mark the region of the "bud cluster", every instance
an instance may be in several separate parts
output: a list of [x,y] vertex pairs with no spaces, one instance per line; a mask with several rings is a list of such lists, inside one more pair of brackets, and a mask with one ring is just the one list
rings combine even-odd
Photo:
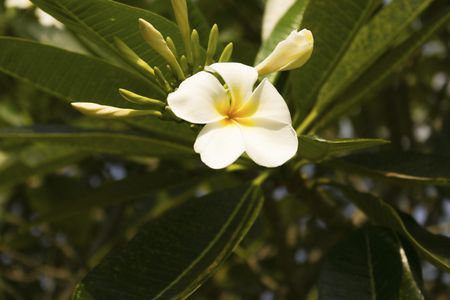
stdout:
[[[150,23],[143,19],[139,19],[139,28],[144,41],[159,55],[167,62],[165,71],[156,66],[151,66],[119,38],[115,38],[115,44],[122,57],[159,87],[166,95],[176,90],[180,83],[189,77],[202,70],[207,66],[216,62],[226,62],[230,60],[233,50],[233,44],[229,43],[218,56],[219,27],[215,24],[211,28],[206,52],[202,47],[197,29],[191,29],[188,16],[188,9],[186,0],[171,0],[172,6],[178,27],[180,31],[184,48],[183,52],[178,50],[171,36],[165,37]],[[140,110],[124,109],[115,107],[94,105],[84,102],[73,103],[73,107],[85,114],[105,118],[126,118],[147,115],[155,116],[166,119],[179,120],[171,111],[165,100],[152,99],[121,88],[118,93],[126,100],[133,103],[149,107],[149,110]]]

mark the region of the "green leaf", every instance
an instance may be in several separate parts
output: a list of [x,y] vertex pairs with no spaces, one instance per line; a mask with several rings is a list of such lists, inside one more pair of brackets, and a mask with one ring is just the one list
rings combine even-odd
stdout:
[[349,139],[327,140],[312,136],[301,135],[299,138],[299,153],[302,158],[312,161],[319,161],[334,156],[340,155],[345,153],[357,151],[373,147],[384,145],[389,143],[389,141],[381,139]]
[[85,101],[121,107],[136,107],[123,100],[117,91],[120,87],[146,95],[158,97],[156,91],[149,83],[134,74],[99,59],[40,44],[33,42],[14,38],[0,37],[0,71],[4,73],[33,84],[40,89],[58,97],[70,101]]
[[32,0],[36,5],[63,23],[70,29],[76,33],[88,39],[88,41],[96,45],[103,51],[102,55],[113,60],[121,60],[119,53],[114,44],[114,37],[118,37],[134,50],[139,56],[145,60],[152,66],[157,66],[162,70],[166,70],[166,66],[167,62],[155,52],[145,43],[140,35],[138,24],[138,19],[142,18],[153,24],[165,37],[170,35],[179,49],[183,49],[180,36],[178,29],[174,23],[158,15],[148,11],[108,0]]
[[370,22],[360,30],[354,40],[337,67],[321,90],[318,100],[317,109],[321,110],[325,106],[341,91],[355,80],[378,58],[384,53],[394,44],[398,41],[399,37],[424,10],[428,7],[432,0],[395,0],[386,6],[372,18]]
[[314,51],[312,56],[309,62],[299,70],[292,71],[290,77],[290,96],[297,108],[297,115],[295,119],[295,126],[299,124],[300,119],[309,111],[321,87],[345,52],[353,38],[362,25],[367,19],[372,11],[377,0],[343,0],[339,1],[317,0],[309,1],[301,23],[301,28],[306,28],[312,31],[315,40]]
[[363,74],[344,92],[333,101],[333,108],[323,114],[310,132],[315,132],[329,124],[349,111],[353,107],[359,104],[366,99],[368,94],[379,88],[389,77],[395,70],[399,69],[412,54],[435,33],[449,22],[450,18],[450,7],[440,11],[424,24],[423,28],[414,34],[401,44],[392,50],[375,63],[368,71]]
[[411,222],[411,219],[404,220],[398,212],[391,206],[383,201],[382,199],[370,194],[358,192],[346,186],[334,184],[332,186],[338,187],[340,192],[349,200],[351,201],[374,222],[378,224],[394,230],[407,238],[411,243],[425,258],[438,267],[448,272],[450,271],[450,252],[447,250],[450,249],[450,239],[444,236],[432,234],[422,228],[418,231],[416,222]]
[[407,152],[403,153],[393,152],[382,152],[380,153],[368,153],[349,156],[331,161],[329,165],[335,168],[344,169],[350,172],[354,172],[383,179],[396,180],[407,182],[450,186],[450,156],[445,156],[421,154]]
[[70,128],[40,127],[39,128],[23,129],[8,129],[0,130],[0,141],[4,140],[14,142],[27,142],[40,143],[70,147],[79,151],[83,151],[89,153],[104,153],[120,155],[142,156],[146,156],[168,158],[189,158],[193,156],[193,152],[190,147],[166,141],[158,140],[137,134],[125,132],[107,131],[97,131],[81,130]]
[[231,253],[246,234],[254,222],[264,201],[255,186],[248,190],[241,188],[225,191],[189,201],[159,218],[144,225],[133,239],[123,248],[112,252],[96,267],[91,271],[87,275],[77,287],[73,297],[74,300],[91,299],[126,299],[130,300],[153,299],[185,299],[195,291],[218,267]]
[[391,231],[377,227],[367,227],[353,233],[348,239],[341,242],[335,248],[326,258],[319,279],[319,300],[373,299],[386,300],[418,300],[424,298],[411,272],[411,266],[399,240]]

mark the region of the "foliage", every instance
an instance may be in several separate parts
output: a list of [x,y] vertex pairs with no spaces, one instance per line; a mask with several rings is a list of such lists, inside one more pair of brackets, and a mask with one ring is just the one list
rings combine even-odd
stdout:
[[35,5],[65,24],[63,28],[39,25],[32,11],[0,7],[0,281],[0,299],[188,299],[445,299],[449,297],[450,243],[449,234],[450,200],[450,4],[445,0],[340,0],[297,0],[280,19],[267,39],[260,39],[264,1],[189,1],[190,23],[200,33],[200,56],[204,56],[211,26],[216,22],[221,30],[220,49],[230,41],[234,43],[233,60],[251,65],[264,59],[293,29],[307,28],[313,32],[316,43],[312,58],[303,68],[269,77],[289,104],[300,143],[298,155],[279,169],[262,169],[244,157],[224,171],[207,170],[191,148],[199,128],[178,120],[151,117],[105,120],[80,115],[68,103],[81,101],[141,110],[143,105],[124,101],[117,89],[122,88],[161,100],[167,94],[123,54],[117,44],[119,38],[152,67],[158,67],[168,77],[166,63],[139,35],[138,18],[151,22],[165,37],[169,35],[180,53],[185,48],[168,1],[110,0],[32,0]]

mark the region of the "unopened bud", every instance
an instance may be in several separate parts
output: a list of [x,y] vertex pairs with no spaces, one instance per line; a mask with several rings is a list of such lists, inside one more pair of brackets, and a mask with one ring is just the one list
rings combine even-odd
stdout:
[[149,74],[154,75],[154,70],[142,59],[126,44],[121,40],[115,36],[114,41],[116,46],[126,60],[135,66]]
[[216,53],[217,49],[218,42],[219,36],[219,30],[217,24],[214,24],[210,32],[206,57],[206,63],[204,64],[208,65],[212,64],[214,61],[214,57]]
[[193,66],[196,68],[200,63],[200,50],[201,52],[200,38],[198,33],[197,30],[194,29],[192,32],[191,37],[192,48],[193,54]]
[[119,92],[122,97],[126,100],[133,103],[143,105],[149,105],[157,107],[164,107],[166,104],[162,101],[146,97],[132,92],[125,89],[119,89]]
[[224,49],[219,59],[219,62],[228,62],[231,58],[233,51],[233,43],[229,43]]
[[180,80],[184,80],[185,76],[182,71],[180,66],[175,56],[170,49],[161,33],[152,25],[143,19],[139,19],[139,24],[141,33],[145,41],[173,67],[175,71],[177,76]]
[[160,84],[166,91],[167,92],[172,92],[173,89],[172,88],[162,71],[157,67],[155,67],[154,70],[155,70],[155,74],[156,78]]
[[180,63],[183,71],[186,75],[190,74],[189,68],[188,61],[185,55],[182,55],[180,59]]
[[142,116],[151,116],[162,117],[162,113],[158,111],[148,110],[142,110],[126,109],[109,106],[86,102],[75,102],[71,104],[75,109],[84,114],[89,116],[93,116],[101,118],[128,118]]
[[178,55],[177,50],[175,45],[173,41],[170,37],[167,37],[166,40],[166,42],[169,48],[176,58]]
[[185,48],[187,58],[190,63],[194,62],[193,61],[193,55],[191,45],[191,35],[190,37],[191,32],[188,15],[188,10],[186,0],[171,0],[172,7],[175,15],[176,21],[178,25],[182,38]]

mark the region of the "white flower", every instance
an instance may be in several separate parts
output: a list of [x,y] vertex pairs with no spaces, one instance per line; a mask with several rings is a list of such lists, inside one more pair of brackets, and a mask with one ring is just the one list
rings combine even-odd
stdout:
[[[37,17],[39,23],[45,27],[49,27],[54,26],[58,28],[62,28],[63,24],[42,10],[38,8],[37,7],[35,11],[36,19]],[[34,5],[31,1],[27,0],[6,0],[5,3],[5,7],[8,8],[26,9],[30,8]]]
[[53,26],[60,29],[63,28],[63,24],[44,11],[38,8],[35,10],[35,14],[40,24],[45,27],[49,27]]
[[28,0],[6,0],[4,4],[6,8],[12,8],[25,9],[30,8],[33,4]]
[[269,56],[259,64],[256,67],[260,75],[265,75],[274,72],[290,70],[298,68],[305,64],[311,56],[313,49],[314,41],[312,33],[308,30],[304,29],[299,32],[296,30],[292,31],[286,39],[280,42]]
[[[245,151],[257,164],[267,167],[276,167],[282,165],[296,154],[298,146],[298,140],[295,131],[292,127],[290,113],[284,100],[273,85],[267,80],[263,80],[256,89],[252,90],[259,76],[255,68],[238,63],[216,63],[207,68],[208,72],[202,71],[185,80],[180,86],[178,90],[168,95],[168,103],[172,110],[178,117],[191,123],[206,124],[199,134],[194,145],[194,150],[201,155],[202,161],[211,168],[218,169],[224,168],[235,162]],[[228,88],[228,91],[217,78],[209,72],[213,72],[223,80]]]
[[287,12],[293,5],[297,0],[267,0],[263,18],[262,37],[264,41],[268,38],[279,21]]

